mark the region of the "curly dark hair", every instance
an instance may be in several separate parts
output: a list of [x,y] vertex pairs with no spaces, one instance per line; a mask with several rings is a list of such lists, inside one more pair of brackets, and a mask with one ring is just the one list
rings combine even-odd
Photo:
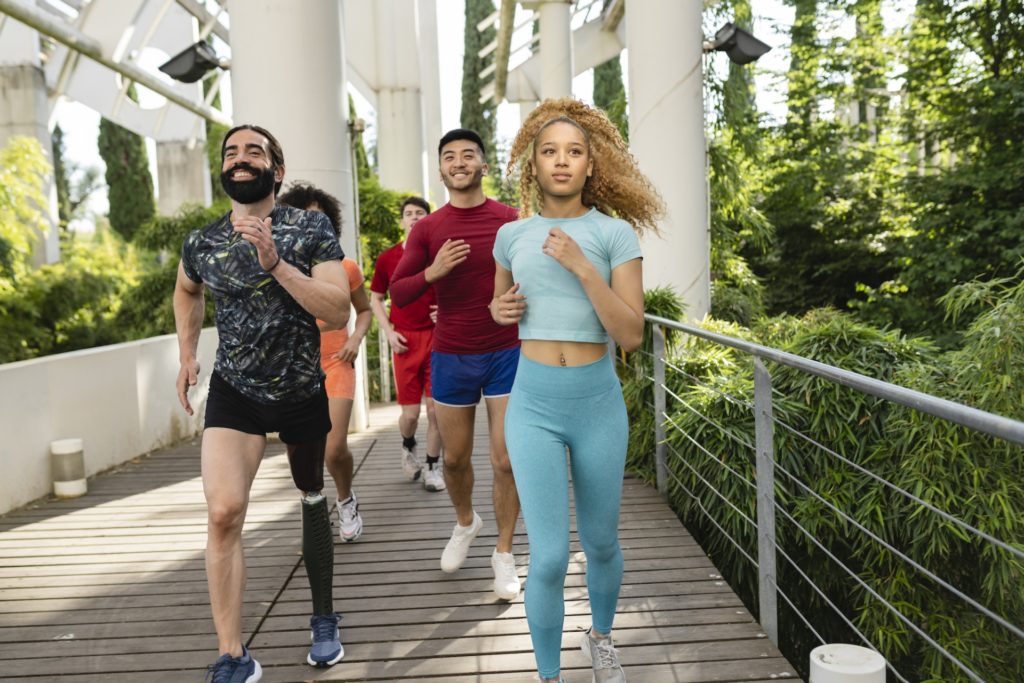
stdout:
[[337,235],[340,236],[342,228],[341,202],[337,198],[312,184],[296,181],[278,198],[278,202],[300,209],[304,210],[315,204],[329,219]]
[[657,220],[664,214],[665,208],[660,195],[640,169],[616,127],[602,111],[572,98],[546,99],[528,115],[512,144],[507,172],[508,177],[514,180],[517,175],[520,189],[520,217],[527,217],[542,208],[542,196],[533,173],[534,144],[542,131],[554,123],[568,123],[583,132],[593,164],[593,171],[583,188],[582,202],[585,206],[594,207],[606,214],[618,217],[630,223],[638,234],[643,234],[646,229],[658,234]]

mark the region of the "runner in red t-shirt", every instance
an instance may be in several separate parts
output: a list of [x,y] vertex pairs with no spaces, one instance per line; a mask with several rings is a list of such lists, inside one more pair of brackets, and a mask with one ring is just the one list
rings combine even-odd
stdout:
[[[378,321],[381,331],[386,334],[393,353],[393,363],[398,402],[401,408],[399,427],[403,442],[401,461],[406,476],[413,481],[422,475],[423,487],[429,491],[442,491],[446,488],[439,461],[441,445],[430,387],[430,353],[432,346],[434,326],[432,314],[436,308],[433,287],[409,305],[402,307],[392,304],[389,314],[384,305],[394,272],[404,252],[404,240],[380,254],[377,259],[371,284],[371,307]],[[431,212],[429,205],[423,198],[413,196],[404,199],[400,208],[402,228],[406,237],[417,223]],[[427,418],[426,463],[421,463],[416,454],[416,435],[422,399],[425,399]]]
[[504,440],[504,416],[519,357],[518,329],[514,326],[504,327],[494,322],[489,311],[496,268],[492,254],[496,233],[503,224],[517,219],[517,210],[486,198],[482,190],[482,179],[487,170],[484,146],[477,132],[458,128],[443,136],[439,146],[440,175],[449,192],[450,202],[420,221],[406,241],[404,254],[392,279],[390,291],[393,304],[409,305],[433,284],[439,306],[431,359],[432,394],[444,449],[444,476],[458,521],[440,559],[443,572],[455,572],[464,562],[473,539],[478,535],[484,523],[472,507],[473,471],[471,460],[475,411],[482,395],[485,400],[489,418],[491,462],[494,473],[493,498],[499,537],[491,561],[495,576],[494,589],[499,598],[510,600],[518,596],[520,584],[511,550],[520,505]]

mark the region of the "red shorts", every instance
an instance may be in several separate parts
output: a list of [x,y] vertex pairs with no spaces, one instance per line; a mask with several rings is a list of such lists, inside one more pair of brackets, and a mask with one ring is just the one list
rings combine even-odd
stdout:
[[432,346],[433,328],[418,330],[403,330],[396,328],[396,331],[406,338],[407,351],[401,354],[392,353],[397,397],[399,405],[418,405],[423,396],[431,397],[430,374],[430,355]]

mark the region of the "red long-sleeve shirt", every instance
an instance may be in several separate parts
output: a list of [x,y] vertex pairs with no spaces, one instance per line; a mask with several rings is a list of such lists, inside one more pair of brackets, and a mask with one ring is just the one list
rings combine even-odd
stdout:
[[516,346],[519,342],[517,325],[501,326],[493,321],[488,307],[494,292],[495,263],[492,252],[497,231],[504,224],[517,219],[517,210],[488,198],[483,204],[468,209],[458,208],[447,204],[418,222],[407,239],[403,256],[391,279],[390,292],[392,303],[399,306],[409,305],[425,292],[430,285],[425,278],[425,271],[447,239],[463,239],[470,247],[469,256],[446,276],[433,283],[438,305],[438,318],[433,341],[435,352],[470,354],[488,353]]

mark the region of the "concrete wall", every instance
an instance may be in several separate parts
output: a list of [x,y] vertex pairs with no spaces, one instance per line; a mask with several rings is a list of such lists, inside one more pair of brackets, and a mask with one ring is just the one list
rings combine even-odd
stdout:
[[51,441],[64,438],[83,438],[87,477],[200,431],[209,377],[213,367],[217,338],[215,329],[205,329],[200,339],[199,358],[202,369],[199,388],[189,393],[196,416],[190,417],[179,406],[173,385],[179,368],[176,335],[171,335],[0,365],[0,515],[52,492],[49,447]]

